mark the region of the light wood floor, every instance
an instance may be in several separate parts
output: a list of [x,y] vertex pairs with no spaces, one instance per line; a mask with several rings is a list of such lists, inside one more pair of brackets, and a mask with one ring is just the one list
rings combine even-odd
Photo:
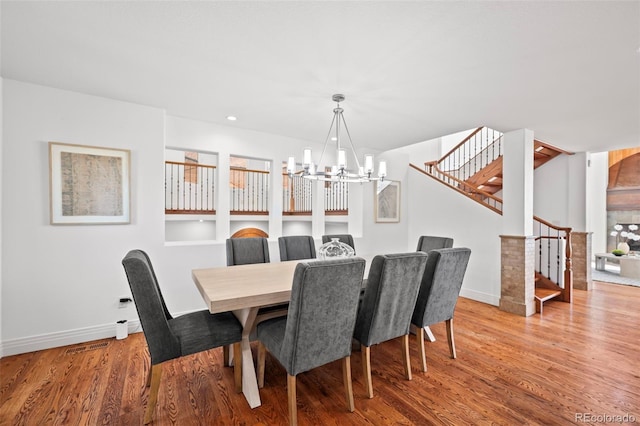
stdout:
[[[429,372],[419,373],[416,345],[412,338],[411,353],[413,381],[403,379],[400,341],[393,341],[373,347],[371,352],[375,398],[366,400],[358,351],[353,353],[352,364],[356,412],[350,414],[345,410],[340,362],[298,376],[298,416],[301,425],[365,425],[491,424],[512,425],[539,424],[549,425],[584,424],[575,416],[631,415],[640,423],[640,288],[600,283],[590,292],[576,291],[574,305],[551,301],[545,305],[544,315],[524,318],[504,313],[491,306],[461,298],[455,315],[455,331],[458,359],[449,359],[444,324],[431,327],[438,341],[427,344]],[[122,341],[111,339],[8,357],[0,360],[0,425],[70,424],[75,425],[140,425],[148,393],[145,378],[149,363],[143,334],[137,333]],[[232,369],[222,367],[222,353],[220,349],[165,363],[154,425],[279,425],[287,423],[286,372],[268,354],[265,388],[261,390],[262,406],[251,411],[242,395],[234,393]],[[591,425],[605,423],[592,417]]]

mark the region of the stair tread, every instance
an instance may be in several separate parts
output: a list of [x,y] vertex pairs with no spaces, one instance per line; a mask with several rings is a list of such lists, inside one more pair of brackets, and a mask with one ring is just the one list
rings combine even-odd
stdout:
[[535,291],[535,298],[541,301],[545,301],[555,297],[562,294],[561,290],[557,290],[542,288],[536,288]]

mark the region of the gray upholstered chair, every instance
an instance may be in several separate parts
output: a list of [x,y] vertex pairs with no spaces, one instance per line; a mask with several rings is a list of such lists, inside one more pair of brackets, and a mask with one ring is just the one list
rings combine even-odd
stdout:
[[323,244],[331,241],[332,238],[338,238],[340,242],[347,244],[352,247],[355,252],[355,247],[353,238],[351,234],[330,234],[328,235],[323,235],[322,238],[322,242]]
[[269,263],[270,261],[268,241],[265,237],[255,237],[253,238],[231,238],[226,240],[226,246],[227,266],[247,264],[264,263]]
[[[230,238],[226,240],[226,246],[227,266],[263,263],[270,263],[270,255],[267,237],[252,237],[246,238]],[[286,315],[288,306],[288,302],[275,305],[259,308],[257,321],[261,321],[268,318]],[[224,352],[224,366],[230,365],[230,359],[229,348],[225,347]]]
[[433,236],[420,236],[419,239],[416,251],[421,251],[427,253],[431,250],[435,249],[448,248],[453,247],[453,238]]
[[364,259],[355,257],[341,259],[301,262],[296,267],[293,280],[288,316],[273,319],[257,324],[257,334],[259,342],[258,361],[258,385],[263,388],[264,382],[265,348],[283,365],[288,375],[287,383],[290,424],[297,425],[296,390],[296,376],[300,373],[310,370],[341,358],[348,411],[354,411],[350,365],[351,343],[356,319],[359,295],[365,267]]
[[280,257],[280,261],[307,259],[316,258],[315,242],[312,236],[286,236],[278,238]]
[[354,338],[361,344],[362,362],[366,388],[368,397],[373,399],[373,391],[371,373],[370,346],[402,336],[403,356],[405,375],[408,381],[412,379],[409,357],[409,336],[411,317],[417,298],[427,259],[427,254],[420,252],[379,255],[372,260],[367,283],[359,310],[354,334]]
[[453,320],[454,312],[470,256],[471,250],[467,248],[447,248],[445,249],[436,249],[429,252],[424,274],[411,322],[417,327],[417,337],[422,371],[427,372],[426,357],[424,343],[424,328],[430,325],[444,321],[446,322],[448,340],[451,358],[456,358],[455,345],[453,333]]
[[[149,257],[143,250],[131,250],[122,261],[132,293],[151,358],[151,366],[147,382],[150,392],[143,424],[151,423],[153,417],[161,378],[162,362],[226,345],[233,345],[236,359],[241,360],[240,342],[242,338],[242,326],[233,314],[229,312],[213,314],[206,310],[202,310],[173,318],[167,308]],[[236,391],[241,392],[241,363],[236,363],[234,374]]]

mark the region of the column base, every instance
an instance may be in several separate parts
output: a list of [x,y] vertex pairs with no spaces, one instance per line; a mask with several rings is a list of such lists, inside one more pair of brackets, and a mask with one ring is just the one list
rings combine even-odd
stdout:
[[530,316],[536,313],[535,299],[525,303],[517,302],[505,297],[500,298],[499,308],[500,310],[524,317]]

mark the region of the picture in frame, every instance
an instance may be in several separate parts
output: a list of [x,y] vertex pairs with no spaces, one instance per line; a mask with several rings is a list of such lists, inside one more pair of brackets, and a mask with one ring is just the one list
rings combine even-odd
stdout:
[[383,180],[375,182],[375,195],[374,199],[375,203],[375,221],[380,223],[389,222],[400,222],[400,181]]
[[130,224],[130,151],[128,150],[49,142],[50,196],[50,221],[52,225],[101,224]]

